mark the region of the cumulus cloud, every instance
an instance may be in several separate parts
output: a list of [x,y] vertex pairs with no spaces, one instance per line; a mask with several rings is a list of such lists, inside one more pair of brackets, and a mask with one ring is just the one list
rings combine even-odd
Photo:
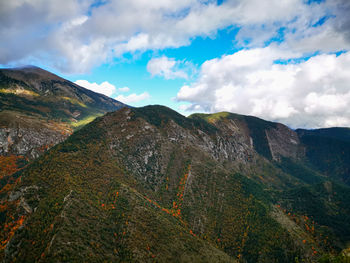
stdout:
[[[241,28],[236,40],[244,46],[248,37],[250,46],[263,45],[265,41],[274,36],[279,28],[285,27],[287,45],[299,50],[314,49],[314,43],[326,44],[325,50],[344,49],[350,42],[348,10],[350,9],[347,0],[329,0],[309,5],[303,0],[270,0],[266,1],[256,0],[226,0],[220,4],[213,0],[206,1],[198,0],[183,0],[175,1],[171,0],[155,1],[134,0],[124,1],[116,0],[104,1],[100,4],[96,5],[94,0],[79,0],[65,1],[63,5],[61,0],[20,0],[16,1],[0,1],[0,64],[6,64],[17,63],[35,59],[54,67],[65,72],[87,72],[92,68],[128,52],[134,52],[184,46],[190,44],[192,39],[198,36],[215,36],[217,30],[233,25]],[[331,18],[318,28],[311,25],[326,15]]]
[[297,19],[294,20],[286,25],[285,44],[291,48],[305,53],[318,51],[325,52],[332,52],[350,49],[350,18],[349,14],[350,10],[350,1],[346,0],[327,0],[320,3],[314,3],[309,6],[311,7],[304,10],[303,15],[299,15]]
[[52,56],[55,52],[60,53],[62,51],[54,47],[50,41],[51,35],[56,34],[61,28],[61,24],[79,17],[86,11],[89,5],[88,1],[82,0],[65,1],[64,5],[60,1],[54,0],[39,0],[35,1],[25,0],[20,0],[16,1],[0,1],[0,37],[2,40],[0,44],[0,64],[6,64],[20,62],[26,59],[31,59],[35,58],[44,61],[48,57]]
[[123,92],[129,92],[130,90],[130,88],[128,87],[121,87],[123,88],[118,88],[118,91]]
[[84,80],[78,80],[74,82],[74,83],[85,88],[93,91],[99,93],[103,94],[107,96],[111,96],[112,94],[116,92],[116,87],[112,84],[107,81],[100,83],[102,84],[92,83],[88,82],[90,81]]
[[[127,87],[122,87],[117,89],[115,86],[107,81],[105,81],[99,84],[97,83],[90,83],[89,81],[85,80],[78,80],[74,82],[74,83],[85,88],[93,91],[99,93],[103,94],[110,97],[119,91],[120,92],[129,92],[131,88]],[[115,99],[122,102],[126,104],[135,103],[139,102],[143,100],[149,99],[150,97],[149,93],[145,92],[140,94],[133,93],[129,95],[125,95],[121,94],[115,97]]]
[[188,77],[187,73],[183,70],[179,69],[180,67],[181,62],[175,61],[175,59],[172,59],[165,56],[163,56],[159,58],[154,58],[149,61],[147,65],[147,69],[149,73],[153,76],[161,76],[165,78],[166,79],[171,79],[180,78],[187,79]]
[[200,75],[197,81],[189,85],[183,86],[177,94],[177,100],[191,103],[186,109],[192,111],[199,110],[208,112],[227,111],[257,116],[265,119],[282,122],[292,127],[299,127],[312,128],[334,126],[350,126],[350,52],[344,53],[338,56],[331,54],[323,54],[315,56],[306,61],[297,63],[281,64],[275,62],[281,60],[298,57],[299,53],[288,53],[278,47],[269,46],[269,47],[244,50],[221,58],[207,61],[201,66]]
[[150,98],[150,95],[146,92],[139,94],[133,93],[131,94],[126,96],[122,95],[118,95],[115,99],[122,102],[126,104],[129,104],[139,102]]

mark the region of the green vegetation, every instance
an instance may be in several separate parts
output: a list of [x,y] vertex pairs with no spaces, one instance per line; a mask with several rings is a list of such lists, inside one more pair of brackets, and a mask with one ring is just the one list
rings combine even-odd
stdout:
[[284,172],[293,176],[299,179],[308,184],[312,184],[319,183],[327,179],[326,178],[321,176],[320,175],[320,174],[311,169],[307,166],[299,161],[292,160],[291,158],[282,158],[281,162],[276,162],[276,166],[280,168]]
[[18,112],[23,115],[27,115],[28,117],[35,116],[46,121],[50,120],[59,123],[63,122],[68,125],[73,129],[77,129],[81,127],[98,116],[101,116],[107,112],[116,110],[124,106],[124,105],[107,97],[82,88],[70,82],[37,68],[26,72],[26,70],[0,70],[0,107],[2,111],[7,111]]
[[163,127],[171,120],[182,127],[186,129],[193,129],[197,128],[205,131],[211,134],[215,133],[218,129],[214,126],[209,124],[201,119],[195,118],[187,118],[176,112],[167,107],[158,105],[150,106],[143,107],[139,109],[134,109],[135,117],[141,117],[153,125],[157,127]]
[[[298,131],[301,137],[301,141],[306,147],[306,156],[308,161],[313,168],[328,176],[333,179],[350,185],[350,178],[349,174],[350,170],[350,141],[346,138],[350,138],[350,129],[342,128],[334,128],[328,133],[324,131],[310,131],[306,132],[301,130]],[[339,134],[339,138],[335,138],[337,134]]]
[[[131,178],[127,179],[117,163],[109,157],[103,141],[105,130],[99,129],[97,123],[92,123],[77,132],[64,143],[55,147],[46,154],[35,161],[25,170],[21,172],[22,184],[17,188],[36,185],[38,189],[26,194],[25,199],[30,206],[37,207],[36,212],[27,219],[24,227],[17,230],[16,235],[12,238],[8,254],[4,255],[6,260],[15,260],[20,262],[24,260],[35,261],[41,260],[50,261],[54,260],[74,262],[79,261],[89,262],[112,261],[122,262],[131,261],[175,261],[190,262],[194,261],[209,262],[228,262],[232,261],[225,253],[206,242],[193,236],[188,228],[171,215],[162,211],[160,207],[156,206],[142,193],[138,192],[126,184]],[[16,217],[16,210],[9,210],[6,220],[11,221],[10,213]],[[76,145],[75,149],[70,149],[71,145]],[[72,245],[66,246],[69,241]]]
[[324,255],[320,258],[318,262],[321,263],[350,263],[350,256],[347,256],[342,253],[339,253],[341,254],[335,256],[333,255],[328,254]]
[[75,130],[80,128],[86,125],[94,120],[98,117],[102,116],[102,114],[98,114],[90,116],[89,116],[76,122],[71,122],[70,124]]
[[227,118],[228,117],[234,114],[227,112],[220,112],[218,113],[210,114],[206,114],[196,113],[189,116],[189,118],[194,119],[203,119],[207,121],[212,123],[218,120]]
[[[329,232],[330,231],[334,233],[333,239],[338,239],[342,242],[346,243],[350,238],[350,189],[349,187],[329,182],[317,184],[309,186],[305,186],[286,191],[281,196],[282,204],[286,209],[312,218],[320,225],[327,227]],[[337,250],[343,246],[337,242],[333,242],[333,246],[339,246]]]
[[78,100],[74,98],[67,97],[63,97],[61,98],[68,101],[72,104],[79,105],[81,107],[85,108],[87,107],[86,104],[85,104]]
[[[294,262],[348,262],[340,253],[350,239],[350,189],[315,170],[311,161],[283,158],[279,162],[270,160],[271,154],[267,144],[266,129],[273,129],[277,125],[256,118],[225,113],[211,115],[197,114],[187,118],[165,107],[159,106],[148,106],[136,109],[124,109],[98,117],[73,133],[66,141],[55,146],[24,169],[16,172],[15,177],[19,178],[11,198],[2,198],[0,218],[3,227],[0,232],[2,248],[0,256],[6,262],[40,261],[81,262]],[[237,155],[243,152],[245,157],[234,161],[230,159],[222,160],[216,156],[214,150],[226,149],[219,139],[223,131],[220,125],[224,125],[228,119],[234,119],[242,134],[253,137],[256,153],[242,143]],[[13,159],[9,162],[8,169],[13,169]]]

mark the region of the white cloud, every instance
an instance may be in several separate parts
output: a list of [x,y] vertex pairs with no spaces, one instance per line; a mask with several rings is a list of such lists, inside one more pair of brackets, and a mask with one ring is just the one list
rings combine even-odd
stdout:
[[126,104],[129,104],[139,102],[143,100],[149,99],[150,97],[150,96],[147,92],[143,92],[145,93],[139,94],[134,93],[126,96],[122,95],[117,96],[115,99],[122,102]]
[[306,8],[303,13],[299,15],[297,19],[287,24],[285,39],[285,45],[293,49],[304,53],[317,51],[326,52],[332,52],[350,49],[350,1],[346,0],[327,0],[319,4],[315,3],[310,6],[310,8]]
[[[6,64],[31,60],[35,59],[40,60],[45,63],[49,57],[55,55],[55,59],[58,60],[57,55],[64,55],[50,43],[50,36],[57,33],[66,21],[70,21],[82,16],[89,6],[89,1],[83,0],[79,0],[65,1],[64,5],[61,1],[53,0],[38,0],[34,1],[26,0],[19,0],[15,1],[0,1],[0,39],[2,39],[0,46],[0,63]],[[65,57],[66,61],[70,60],[70,57]]]
[[85,88],[93,91],[99,93],[103,94],[110,97],[112,94],[116,92],[116,87],[112,84],[106,81],[101,83],[102,84],[92,83],[88,82],[90,81],[84,80],[78,80],[74,82],[74,83]]
[[[106,81],[101,83],[102,84],[92,83],[88,82],[90,81],[84,80],[78,80],[73,83],[98,93],[100,93],[110,97],[118,91],[121,92],[129,92],[131,88],[127,87],[117,88],[112,84]],[[127,104],[139,102],[146,99],[150,98],[150,95],[146,92],[139,94],[133,93],[129,95],[125,95],[121,94],[116,97],[115,98],[115,99],[124,103]]]
[[273,61],[297,57],[298,53],[288,53],[277,47],[269,46],[270,47],[246,50],[242,50],[232,55],[226,55],[219,59],[209,60],[202,64],[198,80],[190,85],[184,85],[177,94],[177,100],[190,102],[192,106],[187,106],[187,110],[196,110],[201,109],[207,112],[227,111],[258,116],[266,119],[283,122],[293,127],[303,127],[312,128],[334,126],[350,126],[350,52],[344,53],[338,56],[334,55],[317,55],[304,62],[285,64],[275,64]]
[[128,87],[121,87],[123,88],[118,88],[118,91],[123,92],[129,92],[130,90],[130,88]]
[[[216,0],[184,0],[174,1],[170,0],[158,1],[132,0],[126,1],[114,0],[106,1],[100,5],[91,6],[94,0],[74,0],[63,3],[59,0],[17,0],[19,1],[0,1],[0,38],[5,41],[0,41],[0,64],[6,64],[36,59],[44,63],[69,73],[89,71],[93,67],[112,60],[116,56],[121,56],[125,53],[189,45],[196,36],[215,37],[217,30],[233,25],[241,28],[236,40],[244,47],[261,45],[275,34],[280,27],[285,27],[287,46],[305,52],[321,48],[321,50],[348,49],[350,44],[349,15],[350,6],[348,0],[328,0],[319,4],[306,5],[304,0],[226,0],[219,6]],[[320,27],[310,26],[325,15],[333,17]],[[248,38],[250,41],[247,45],[244,40]]]
[[333,52],[343,50],[350,50],[350,42],[346,39],[345,35],[340,32],[337,32],[332,26],[328,25],[324,25],[317,29],[307,30],[303,31],[301,36],[297,36],[295,33],[286,35],[286,44],[292,49],[300,52],[307,53],[311,53],[316,51],[329,52]]
[[180,66],[181,62],[175,61],[175,59],[168,58],[165,56],[163,56],[159,58],[154,58],[149,61],[147,65],[147,69],[149,73],[151,73],[152,77],[155,76],[161,76],[165,78],[166,79],[171,79],[180,78],[187,79],[188,77],[187,73],[183,70],[180,69]]

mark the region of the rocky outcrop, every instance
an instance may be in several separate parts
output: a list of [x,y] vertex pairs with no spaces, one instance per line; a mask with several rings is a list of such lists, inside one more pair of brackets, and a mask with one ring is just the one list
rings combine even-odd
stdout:
[[297,133],[284,125],[280,124],[276,124],[276,128],[266,130],[266,135],[271,154],[274,161],[279,161],[281,157],[285,157],[294,159],[298,159],[304,156],[304,152]]
[[[215,132],[209,133],[199,127],[194,127],[190,129],[184,127],[180,124],[170,119],[161,129],[143,118],[139,118],[135,119],[135,112],[126,108],[119,111],[119,114],[104,118],[105,125],[109,127],[108,133],[110,138],[109,147],[113,155],[118,156],[125,162],[126,161],[133,174],[137,175],[142,180],[153,185],[157,190],[163,182],[161,176],[167,173],[168,165],[172,160],[175,148],[181,151],[195,147],[196,150],[205,154],[210,158],[219,162],[229,162],[245,164],[251,162],[255,155],[249,136],[247,137],[242,129],[241,129],[231,120]],[[133,147],[126,147],[126,145],[133,145]]]
[[39,155],[58,143],[63,141],[68,135],[68,134],[63,133],[45,128],[39,130],[32,128],[0,128],[0,155],[18,155],[25,156],[31,160],[37,158]]

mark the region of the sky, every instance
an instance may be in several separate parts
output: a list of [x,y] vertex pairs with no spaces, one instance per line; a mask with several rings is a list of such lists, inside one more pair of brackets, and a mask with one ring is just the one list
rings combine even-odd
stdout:
[[337,126],[350,127],[350,0],[157,0],[0,0],[0,67],[16,67],[26,65],[35,65],[55,73],[84,87],[136,107],[152,104],[166,105],[186,116],[195,112],[211,113],[225,111],[255,116],[268,120],[281,122],[293,128],[316,128]]

